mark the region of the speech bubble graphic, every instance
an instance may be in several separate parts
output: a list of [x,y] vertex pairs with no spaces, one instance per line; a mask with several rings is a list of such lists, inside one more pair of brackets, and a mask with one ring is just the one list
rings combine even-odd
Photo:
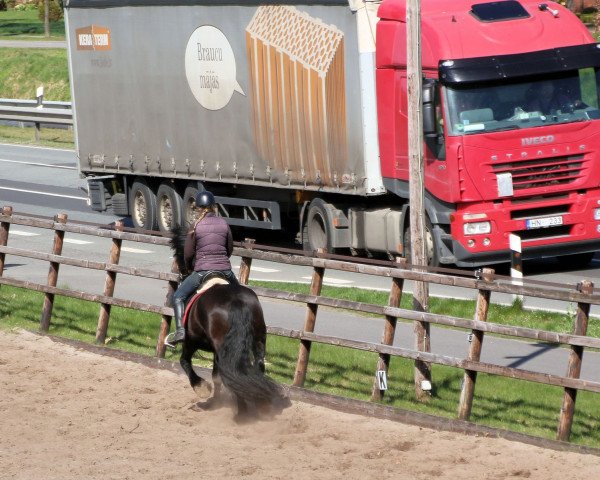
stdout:
[[203,107],[210,110],[220,110],[229,103],[234,91],[246,95],[236,80],[236,64],[234,54],[231,46],[225,35],[216,27],[206,25],[197,28],[191,35],[188,41],[185,54],[185,66],[187,81],[194,96]]

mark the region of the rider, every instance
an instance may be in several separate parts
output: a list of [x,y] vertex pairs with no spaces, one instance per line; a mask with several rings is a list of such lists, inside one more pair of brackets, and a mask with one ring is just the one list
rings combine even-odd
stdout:
[[214,195],[208,191],[202,191],[197,194],[195,199],[198,216],[193,228],[187,233],[184,249],[184,259],[186,265],[193,265],[193,272],[183,280],[173,296],[173,304],[176,326],[176,330],[167,341],[172,345],[183,341],[185,333],[182,323],[186,302],[199,287],[208,274],[215,271],[222,273],[230,283],[239,284],[232,270],[229,258],[233,249],[233,241],[231,231],[225,219],[216,215],[215,200]]

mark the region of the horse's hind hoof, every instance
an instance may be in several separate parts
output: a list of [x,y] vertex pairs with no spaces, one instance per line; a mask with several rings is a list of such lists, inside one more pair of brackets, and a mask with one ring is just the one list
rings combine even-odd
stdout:
[[280,412],[287,408],[291,407],[292,403],[289,397],[288,396],[284,396],[274,401],[274,405],[276,409]]
[[203,411],[216,410],[222,406],[222,402],[218,399],[213,396],[205,401],[195,403],[191,408],[192,410],[197,411]]
[[198,402],[190,406],[190,409],[196,412],[203,412],[208,410],[210,409],[206,407],[206,402]]
[[196,393],[200,398],[205,399],[209,398],[211,395],[213,391],[213,385],[208,382],[203,380],[198,384],[193,386],[193,388]]
[[247,412],[243,412],[245,413],[238,413],[235,415],[233,419],[235,423],[239,425],[248,424],[253,422],[257,420],[257,417],[252,415]]

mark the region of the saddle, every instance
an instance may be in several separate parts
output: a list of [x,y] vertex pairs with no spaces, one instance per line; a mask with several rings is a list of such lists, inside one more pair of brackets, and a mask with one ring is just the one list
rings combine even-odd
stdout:
[[212,287],[219,284],[224,285],[230,283],[226,279],[220,272],[216,271],[212,271],[206,275],[204,280],[194,295],[187,302],[182,321],[182,323],[185,327],[189,311],[194,304],[202,294]]

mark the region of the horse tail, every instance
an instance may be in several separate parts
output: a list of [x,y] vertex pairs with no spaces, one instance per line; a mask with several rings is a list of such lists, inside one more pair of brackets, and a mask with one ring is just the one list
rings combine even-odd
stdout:
[[258,360],[251,357],[254,339],[251,308],[245,302],[238,300],[233,300],[229,314],[230,329],[226,335],[222,345],[215,359],[224,385],[240,398],[257,402],[270,401],[274,399],[280,399],[284,397],[281,387],[262,372],[257,364]]

